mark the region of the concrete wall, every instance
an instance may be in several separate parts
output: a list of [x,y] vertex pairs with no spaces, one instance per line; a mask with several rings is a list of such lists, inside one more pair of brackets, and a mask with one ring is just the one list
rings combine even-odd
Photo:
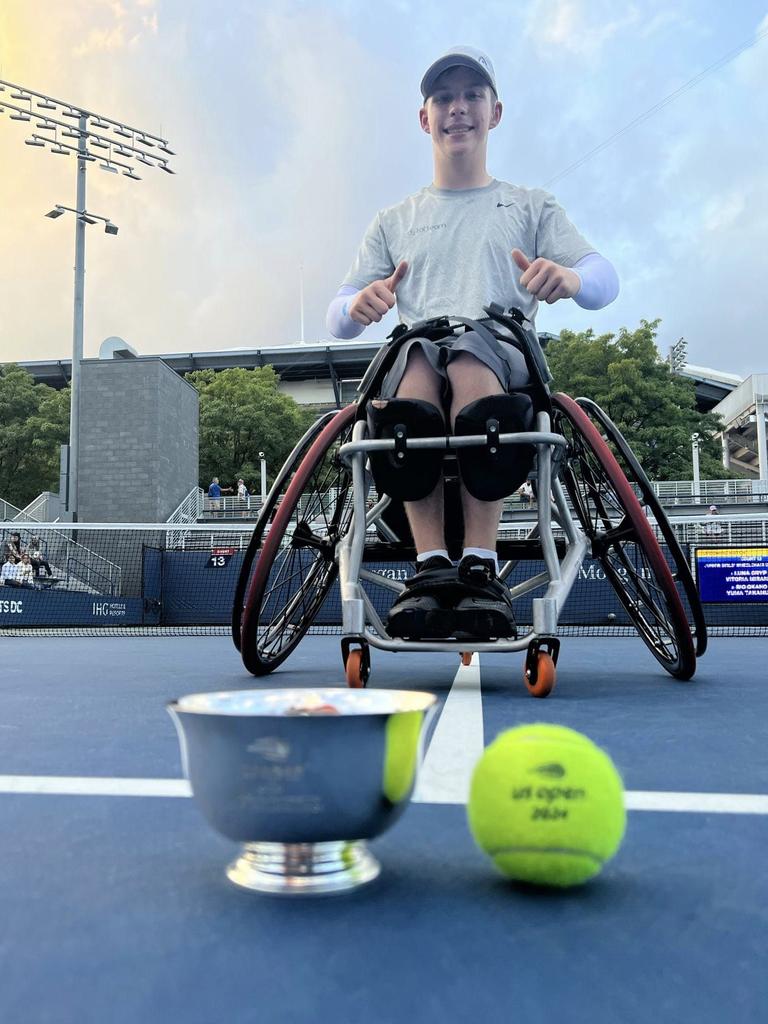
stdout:
[[80,402],[79,518],[81,522],[163,522],[198,482],[198,395],[194,388],[159,359],[146,357],[132,360],[84,360],[82,364]]

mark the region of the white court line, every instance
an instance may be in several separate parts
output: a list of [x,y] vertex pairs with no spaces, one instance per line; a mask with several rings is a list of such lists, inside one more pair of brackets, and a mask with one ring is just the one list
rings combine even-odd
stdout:
[[484,748],[484,738],[479,655],[474,652],[470,666],[460,666],[442,710],[419,775],[414,801],[422,803],[464,804],[468,798],[472,772]]
[[[5,794],[140,797],[157,797],[186,798],[192,795],[188,780],[180,779],[0,775],[0,795]],[[646,811],[768,815],[768,795],[759,794],[706,793],[648,791],[626,791],[625,804],[629,811]],[[428,802],[458,805],[464,801],[445,798]]]
[[184,779],[120,778],[90,777],[0,775],[0,794],[4,793],[103,796],[156,797],[191,797],[191,789],[188,781]]
[[756,794],[704,793],[644,791],[626,791],[625,796],[625,805],[628,810],[643,811],[754,814],[763,815],[768,814],[768,795]]

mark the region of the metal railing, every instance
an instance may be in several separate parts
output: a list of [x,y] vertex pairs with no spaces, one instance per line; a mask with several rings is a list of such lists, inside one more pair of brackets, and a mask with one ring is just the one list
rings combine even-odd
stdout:
[[46,515],[48,500],[48,492],[43,492],[16,515],[14,518],[18,520],[36,521],[41,522],[47,519]]
[[7,501],[0,499],[0,520],[5,521],[13,521],[21,511],[18,507]]
[[[714,547],[749,546],[768,546],[768,516],[764,515],[758,516],[747,513],[729,515],[728,513],[715,516],[685,516],[680,518],[668,517],[679,542],[697,545],[710,545]],[[649,520],[656,529],[657,535],[661,538],[653,520]]]
[[83,548],[91,557],[85,561],[70,552],[82,547],[77,542],[69,541],[67,545],[67,551],[65,567],[67,578],[73,577],[88,590],[111,596],[119,596],[121,592],[121,568],[115,564],[99,556],[94,556],[106,565],[107,571],[103,572],[90,562],[95,553]]
[[726,480],[676,481],[655,481],[652,485],[661,502],[665,504],[691,504],[768,502],[768,481],[757,479],[724,479]]
[[191,523],[197,522],[203,516],[203,501],[204,491],[197,485],[189,493],[169,517],[166,523],[173,524],[179,524],[180,529],[173,532],[169,535],[175,545],[180,545],[187,533],[186,527]]
[[251,495],[245,498],[240,498],[235,495],[223,495],[218,499],[203,495],[202,500],[202,514],[207,517],[218,518],[257,518],[262,504],[261,496]]
[[174,511],[168,518],[166,522],[170,524],[195,522],[200,517],[203,507],[203,498],[204,492],[199,486],[195,486],[185,497]]

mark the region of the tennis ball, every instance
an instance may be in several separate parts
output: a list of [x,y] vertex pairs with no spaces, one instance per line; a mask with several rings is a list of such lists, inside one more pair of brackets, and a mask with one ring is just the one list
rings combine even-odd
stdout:
[[483,753],[473,772],[467,809],[470,829],[475,840],[502,873],[513,879],[536,884],[565,887],[579,884],[596,875],[620,847],[626,820],[621,779],[610,757],[587,737],[571,729],[558,725],[535,724],[517,727],[501,733]]
[[408,796],[415,781],[420,735],[424,715],[422,711],[408,711],[391,715],[386,721],[386,732],[383,780],[383,793],[395,805]]

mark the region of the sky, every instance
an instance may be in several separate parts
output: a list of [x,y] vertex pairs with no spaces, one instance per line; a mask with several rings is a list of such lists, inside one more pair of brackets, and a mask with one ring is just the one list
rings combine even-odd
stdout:
[[[670,0],[485,0],[481,5],[449,0],[303,0],[228,0],[223,6],[207,0],[0,0],[0,78],[168,138],[176,176],[145,167],[140,183],[88,167],[87,209],[119,224],[119,236],[108,236],[98,224],[87,230],[84,355],[96,356],[103,339],[117,334],[142,354],[300,344],[303,300],[305,342],[326,340],[325,315],[373,215],[432,181],[431,145],[418,126],[420,76],[434,59],[455,44],[478,46],[494,60],[505,114],[489,138],[489,172],[514,184],[550,189],[591,244],[615,264],[621,281],[620,297],[602,311],[585,311],[569,300],[539,309],[539,331],[592,330],[602,335],[658,318],[661,353],[684,336],[690,362],[745,376],[768,368],[768,1]],[[54,203],[75,206],[75,160],[23,145],[30,127],[0,114],[0,361],[69,358],[72,351],[74,217],[44,218]],[[753,43],[570,172],[561,173],[724,56]],[[392,314],[362,336],[383,339],[396,323]]]

